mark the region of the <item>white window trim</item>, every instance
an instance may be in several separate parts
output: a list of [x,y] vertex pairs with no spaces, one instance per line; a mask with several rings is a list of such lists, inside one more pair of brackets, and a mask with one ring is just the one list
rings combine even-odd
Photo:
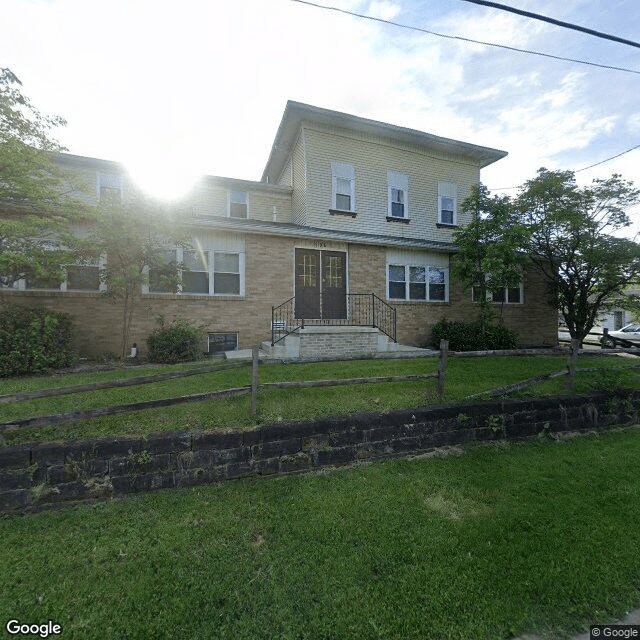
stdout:
[[227,189],[227,217],[231,217],[231,204],[232,202],[231,197],[232,191],[245,193],[246,197],[246,205],[247,213],[246,218],[236,218],[239,219],[250,219],[250,194],[248,190],[244,189]]
[[[458,222],[457,217],[457,186],[455,183],[443,182],[438,182],[438,216],[437,220],[438,224],[449,226],[457,226]],[[447,198],[453,200],[453,219],[452,223],[444,222],[442,218],[443,205],[443,198]]]
[[[442,303],[449,302],[449,289],[450,285],[449,276],[449,268],[438,265],[412,264],[413,263],[401,264],[397,264],[393,262],[388,262],[386,268],[386,292],[387,300],[391,302],[398,301],[404,301],[414,303]],[[405,298],[391,298],[389,295],[389,266],[405,267]],[[412,267],[423,268],[427,270],[425,285],[425,290],[426,298],[422,299],[414,299],[410,298],[410,270]],[[429,288],[428,273],[429,269],[436,269],[444,272],[444,277],[445,293],[444,300],[435,299],[433,300],[429,298]]]
[[[345,163],[332,162],[332,209],[339,211],[347,211],[352,213],[356,213],[355,179],[355,170],[352,165]],[[338,208],[336,203],[338,190],[338,179],[348,180],[350,184],[350,200],[351,208],[347,210]]]
[[[179,295],[187,297],[197,296],[220,297],[228,297],[241,298],[245,296],[245,253],[239,251],[206,249],[208,266],[208,275],[209,293],[187,292],[182,292],[182,273],[187,270],[178,269],[178,284],[176,292],[151,292],[148,284],[143,284],[141,288],[143,294],[160,295]],[[214,253],[225,253],[239,255],[239,293],[214,293]],[[176,253],[176,260],[178,264],[183,263],[184,253],[184,248],[173,249]],[[145,276],[149,276],[149,268],[147,265],[144,269]],[[187,249],[188,252],[196,249]]]
[[[387,217],[394,218],[400,220],[410,220],[409,205],[409,180],[407,175],[393,171],[388,171],[387,181],[388,183],[388,206]],[[404,214],[402,217],[393,215],[392,210],[392,191],[394,188],[403,191],[404,197]]]

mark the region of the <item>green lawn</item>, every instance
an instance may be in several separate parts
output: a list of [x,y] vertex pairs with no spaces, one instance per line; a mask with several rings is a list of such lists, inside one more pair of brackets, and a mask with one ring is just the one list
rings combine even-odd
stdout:
[[[459,402],[472,395],[537,375],[563,369],[566,364],[566,356],[524,356],[520,357],[449,358],[445,396],[442,400],[435,394],[436,380],[359,385],[298,390],[263,390],[259,392],[258,419],[251,418],[249,396],[209,401],[35,428],[6,433],[4,444],[124,434],[147,434],[155,431],[178,430],[192,431],[252,428],[261,423],[311,419],[318,416],[341,415],[363,411],[386,411],[425,404]],[[178,396],[250,385],[251,369],[246,367],[131,387],[85,392],[0,405],[0,422],[9,422],[19,418]],[[403,360],[364,360],[307,364],[261,365],[260,382],[329,379],[434,373],[438,366],[437,357]],[[635,365],[636,361],[610,357],[580,357],[579,366],[601,368],[605,373],[578,376],[576,392],[596,387],[611,389],[613,384],[640,389],[640,370],[613,374],[614,367]],[[103,380],[114,372],[7,380],[11,392],[45,387],[48,377],[58,387],[62,381],[68,386]],[[528,389],[522,394],[565,393],[564,380],[559,379]],[[164,372],[164,368],[154,368],[155,373]],[[142,369],[140,373],[148,376],[149,370]]]
[[637,471],[640,454],[640,429],[633,428],[566,440],[487,445],[469,449],[462,455],[379,462],[331,471],[259,481],[249,480],[136,496],[95,506],[0,519],[0,534],[5,552],[0,557],[0,620],[61,623],[64,638],[93,639],[152,638],[305,639],[507,639],[530,631],[562,638],[596,620],[616,618],[640,601],[640,476]]

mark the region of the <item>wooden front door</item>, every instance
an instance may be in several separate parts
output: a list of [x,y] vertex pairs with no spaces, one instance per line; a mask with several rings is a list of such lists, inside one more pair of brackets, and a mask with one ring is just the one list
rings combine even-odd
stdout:
[[295,316],[299,319],[341,319],[346,318],[346,253],[342,252],[313,250],[314,249],[295,249]]

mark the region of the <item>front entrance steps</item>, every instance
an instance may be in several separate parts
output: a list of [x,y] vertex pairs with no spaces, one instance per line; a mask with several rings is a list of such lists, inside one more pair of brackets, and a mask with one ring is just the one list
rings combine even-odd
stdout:
[[300,329],[289,335],[273,346],[268,342],[262,342],[261,350],[267,358],[282,360],[305,359],[332,359],[356,357],[392,357],[396,354],[406,356],[414,352],[416,356],[428,354],[430,350],[401,345],[393,341],[376,328],[359,326],[338,326],[308,325],[304,329]]

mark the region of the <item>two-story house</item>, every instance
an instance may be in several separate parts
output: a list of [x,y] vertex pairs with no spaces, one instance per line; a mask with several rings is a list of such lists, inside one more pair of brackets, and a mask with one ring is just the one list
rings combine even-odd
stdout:
[[[468,320],[478,315],[472,296],[450,277],[454,256],[453,231],[469,222],[460,205],[480,179],[480,169],[504,157],[506,152],[298,103],[288,102],[260,182],[205,176],[184,202],[184,224],[193,240],[188,248],[166,247],[167,257],[184,265],[179,293],[169,293],[152,277],[142,291],[144,303],[135,311],[130,340],[141,346],[154,326],[153,317],[162,313],[167,321],[179,316],[201,327],[209,337],[203,348],[211,352],[278,340],[297,327],[321,326],[326,333],[340,326],[369,325],[403,344],[419,346],[427,344],[433,324],[443,317]],[[25,300],[68,312],[74,317],[80,351],[91,355],[119,350],[119,310],[101,297],[98,261],[91,269],[69,269],[67,281],[53,287],[21,282],[11,291]],[[518,332],[521,345],[555,345],[557,341],[557,313],[548,305],[543,285],[536,273],[525,271],[520,288],[493,294],[495,304],[502,304],[505,324]],[[69,155],[67,160],[95,179],[97,197],[116,194],[126,198],[127,178],[119,164]]]

